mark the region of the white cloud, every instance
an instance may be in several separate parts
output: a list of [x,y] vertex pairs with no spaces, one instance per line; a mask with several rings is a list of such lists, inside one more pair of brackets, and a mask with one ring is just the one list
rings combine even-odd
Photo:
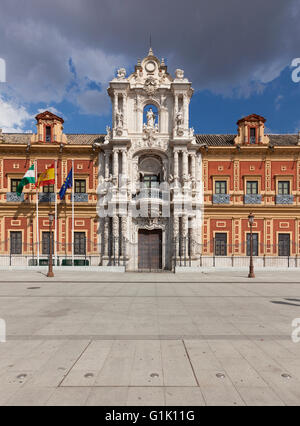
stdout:
[[4,99],[0,96],[0,128],[2,128],[3,133],[17,133],[30,132],[30,130],[26,129],[26,123],[34,118],[31,116],[24,106],[18,105],[13,101],[8,101]]

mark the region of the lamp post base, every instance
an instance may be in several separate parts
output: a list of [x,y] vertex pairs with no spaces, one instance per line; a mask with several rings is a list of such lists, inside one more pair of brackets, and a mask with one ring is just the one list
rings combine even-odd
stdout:
[[255,276],[254,272],[250,270],[248,276],[248,278],[255,278]]
[[54,273],[52,272],[48,272],[47,275],[47,277],[54,277]]

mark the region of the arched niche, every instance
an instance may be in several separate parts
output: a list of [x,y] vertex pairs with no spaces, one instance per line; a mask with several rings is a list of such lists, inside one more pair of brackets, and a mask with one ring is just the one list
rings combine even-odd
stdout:
[[154,101],[150,101],[146,103],[145,104],[143,110],[143,125],[147,125],[148,123],[148,117],[147,117],[151,110],[154,115],[154,117],[153,128],[156,124],[157,125],[159,129],[160,114],[159,105],[155,103],[152,102]]

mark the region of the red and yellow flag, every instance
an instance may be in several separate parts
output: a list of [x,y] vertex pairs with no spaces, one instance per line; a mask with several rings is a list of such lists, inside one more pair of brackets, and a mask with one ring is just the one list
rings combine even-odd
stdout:
[[53,184],[55,184],[55,171],[54,164],[53,164],[44,172],[39,175],[37,182],[35,186],[36,187],[45,186]]

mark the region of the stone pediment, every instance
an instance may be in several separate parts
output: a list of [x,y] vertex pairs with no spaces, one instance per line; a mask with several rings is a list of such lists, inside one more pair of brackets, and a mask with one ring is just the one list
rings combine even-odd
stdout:
[[60,117],[49,111],[45,111],[39,114],[35,117],[37,121],[42,120],[52,121],[56,120],[62,122],[60,123],[64,123],[64,120]]

